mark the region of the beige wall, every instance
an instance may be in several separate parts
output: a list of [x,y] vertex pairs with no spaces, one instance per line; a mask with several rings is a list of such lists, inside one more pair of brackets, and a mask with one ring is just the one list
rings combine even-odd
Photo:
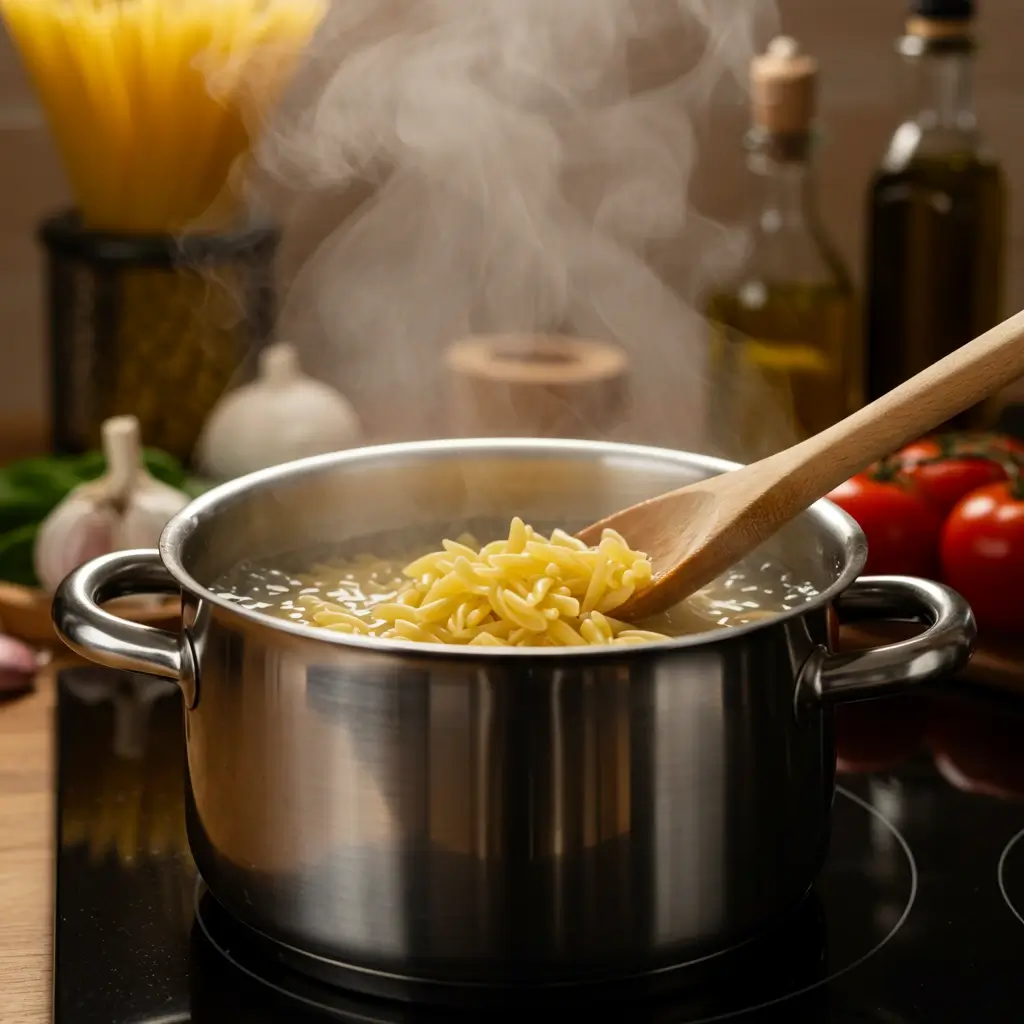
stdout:
[[[819,56],[823,66],[823,113],[824,145],[820,155],[820,189],[824,215],[843,254],[859,276],[862,198],[866,179],[902,111],[905,77],[891,45],[900,20],[900,0],[780,0],[783,27]],[[39,253],[33,236],[39,217],[66,201],[65,187],[46,133],[9,44],[0,36],[0,444],[13,431],[42,421],[46,413],[46,363]],[[1017,0],[988,0],[983,6],[983,47],[978,76],[979,108],[985,135],[1004,163],[1017,200],[1012,213],[1009,306],[1024,307],[1024,145],[1020,128],[1024,115],[1024,75],[1019,44],[1024,37],[1024,4]],[[743,159],[739,141],[745,125],[745,111],[740,107],[717,114],[714,138],[704,153],[696,194],[706,211],[724,220],[734,216],[744,200]]]
[[66,201],[65,188],[57,162],[32,96],[5,35],[0,35],[0,432],[29,431],[45,416],[47,365],[45,355],[41,263],[34,236],[39,216]]

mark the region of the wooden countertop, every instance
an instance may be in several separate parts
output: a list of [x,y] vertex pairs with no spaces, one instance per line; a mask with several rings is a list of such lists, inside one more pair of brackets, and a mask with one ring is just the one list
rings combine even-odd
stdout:
[[51,1019],[52,880],[53,865],[52,728],[56,665],[41,671],[34,694],[0,701],[0,1020],[6,1024],[43,1024]]
[[[12,698],[0,698],[0,1021],[4,1024],[42,1024],[51,1020],[53,866],[52,721],[57,663],[40,672],[34,693]],[[0,463],[46,449],[44,422],[0,421]]]

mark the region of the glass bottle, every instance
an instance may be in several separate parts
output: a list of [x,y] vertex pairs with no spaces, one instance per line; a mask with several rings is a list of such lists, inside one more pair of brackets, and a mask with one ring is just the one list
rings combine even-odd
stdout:
[[[866,281],[866,396],[871,401],[999,322],[1001,316],[1004,264],[1006,193],[1001,166],[981,147],[974,110],[971,78],[975,50],[972,30],[973,0],[915,0],[899,50],[917,71],[917,95],[914,114],[897,129],[870,186]],[[976,407],[948,426],[971,427],[986,425],[986,407]]]
[[859,406],[862,373],[854,328],[855,300],[849,274],[828,239],[818,215],[813,186],[812,125],[816,96],[817,64],[787,38],[779,38],[752,64],[753,126],[747,138],[748,162],[756,205],[749,256],[736,276],[707,297],[704,307],[710,333],[709,447],[718,454],[745,462],[761,458],[828,427]]

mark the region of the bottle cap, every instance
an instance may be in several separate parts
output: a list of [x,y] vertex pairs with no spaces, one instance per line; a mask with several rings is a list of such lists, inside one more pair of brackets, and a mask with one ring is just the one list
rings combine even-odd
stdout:
[[758,128],[774,134],[800,134],[808,131],[816,113],[818,64],[814,57],[801,53],[798,42],[790,37],[782,36],[773,39],[764,54],[751,61],[750,76],[753,121]]
[[971,24],[976,12],[974,0],[911,0],[910,9],[906,26],[907,34],[926,40],[954,40],[969,37],[971,32]]
[[911,0],[910,13],[912,17],[923,18],[933,20],[952,20],[957,21],[968,20],[974,17],[975,11],[975,5],[974,0]]

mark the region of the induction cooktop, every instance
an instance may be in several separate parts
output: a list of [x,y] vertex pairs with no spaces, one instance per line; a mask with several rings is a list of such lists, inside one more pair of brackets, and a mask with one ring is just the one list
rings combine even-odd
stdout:
[[257,944],[207,893],[188,851],[184,824],[182,711],[176,689],[148,678],[78,667],[61,674],[58,703],[58,801],[54,1015],[55,1024],[168,1024],[181,1021],[269,1024],[323,1021],[395,1022],[587,1017],[686,1024],[711,1021],[887,1024],[1024,1021],[1024,699],[967,690],[951,683],[913,696],[844,707],[837,721],[840,771],[830,855],[814,890],[784,923],[738,953],[714,976],[695,980],[656,997],[631,991],[602,993],[598,1004],[581,995],[573,1006],[539,1004],[468,1009],[385,1002],[346,992],[295,971],[273,949]]

